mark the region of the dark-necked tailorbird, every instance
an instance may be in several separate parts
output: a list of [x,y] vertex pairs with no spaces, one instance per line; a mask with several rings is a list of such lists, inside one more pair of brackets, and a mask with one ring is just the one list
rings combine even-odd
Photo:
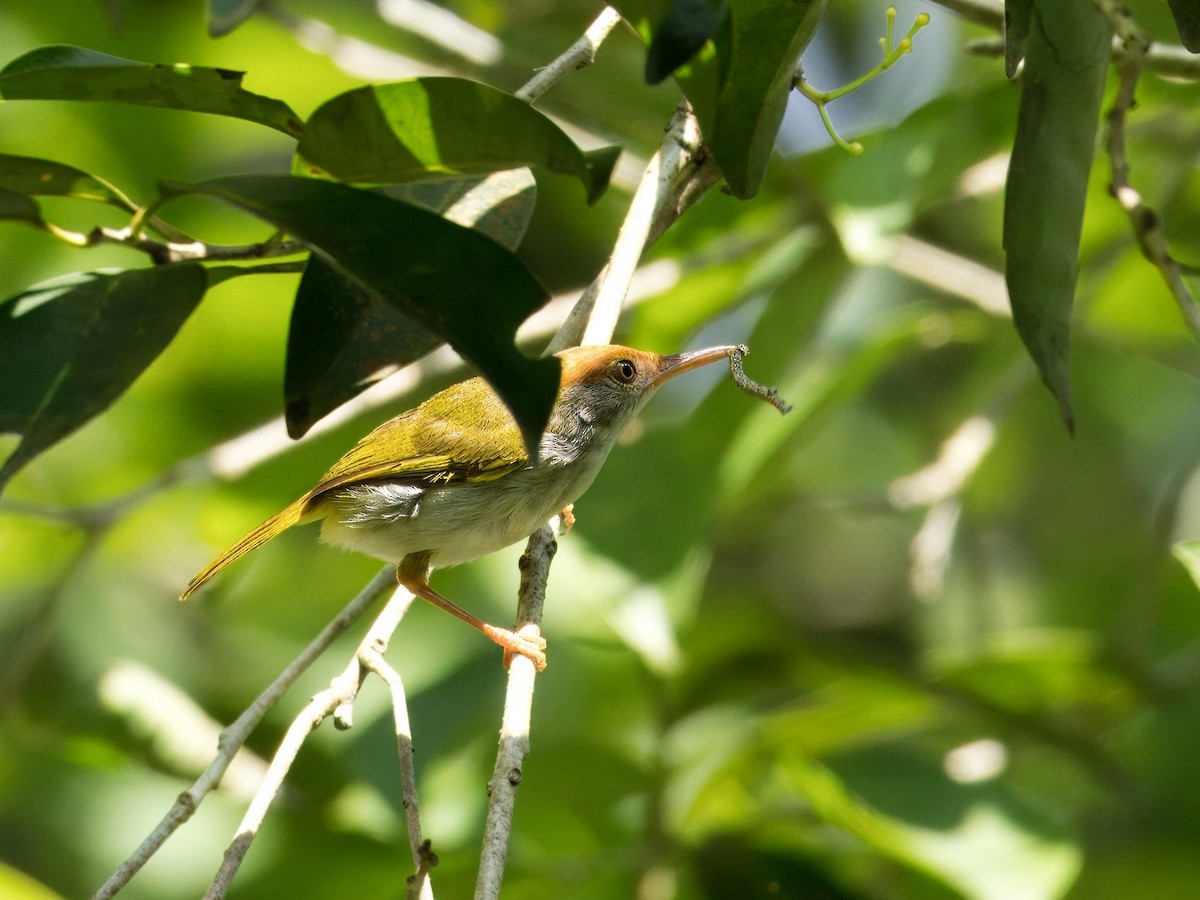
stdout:
[[398,582],[413,593],[474,626],[506,650],[526,656],[543,669],[545,640],[485,623],[435,592],[427,582],[432,570],[466,562],[524,539],[574,502],[588,488],[619,436],[661,384],[678,374],[731,356],[739,348],[719,347],[666,356],[621,346],[586,346],[561,351],[561,386],[535,460],[530,459],[518,428],[506,407],[484,380],[476,377],[454,385],[376,428],[341,459],[302,497],[252,530],[199,573],[182,593],[185,600],[225,566],[292,526],[321,519],[323,540],[396,564]]

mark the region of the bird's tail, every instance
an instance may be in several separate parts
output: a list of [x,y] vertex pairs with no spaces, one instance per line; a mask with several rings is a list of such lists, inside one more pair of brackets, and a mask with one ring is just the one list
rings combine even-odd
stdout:
[[294,525],[312,516],[312,511],[307,509],[309,498],[306,496],[296,501],[252,530],[212,562],[191,580],[180,597],[181,601],[187,600],[191,595],[216,574],[228,565]]

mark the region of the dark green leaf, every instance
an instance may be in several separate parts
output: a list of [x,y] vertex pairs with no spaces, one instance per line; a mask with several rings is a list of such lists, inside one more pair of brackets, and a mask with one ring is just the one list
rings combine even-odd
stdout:
[[1026,40],[1029,32],[1030,18],[1035,0],[1005,0],[1004,13],[1005,67],[1008,79],[1015,79],[1018,65],[1024,56]]
[[431,181],[392,185],[381,189],[384,194],[424,208],[462,226],[474,229],[514,252],[519,247],[532,219],[537,199],[537,183],[528,169],[510,169],[479,176],[444,178]]
[[729,14],[713,37],[716,52],[698,55],[690,65],[678,70],[677,78],[696,110],[707,141],[734,195],[744,200],[754,196],[761,184],[784,114],[796,67],[824,12],[825,0],[730,0]]
[[[297,438],[330,411],[401,366],[419,358],[442,343],[442,339],[374,291],[362,286],[315,256],[308,263],[296,295],[290,326],[285,381],[285,416],[290,434]],[[537,186],[527,168],[469,177],[393,186],[385,191],[489,236],[515,252],[532,216]]]
[[309,261],[296,294],[290,323],[285,378],[285,416],[289,433],[294,439],[303,435],[317,420],[403,365],[420,358],[443,343],[443,339],[379,295],[336,270],[315,255]]
[[0,303],[0,431],[22,434],[22,441],[0,469],[0,488],[24,464],[104,410],[125,391],[170,342],[207,290],[208,282],[203,266],[192,262],[114,273],[81,273],[38,285]]
[[694,56],[714,34],[725,16],[728,4],[727,0],[674,0],[662,22],[655,31],[647,52],[645,76],[648,83],[657,84],[670,75]]
[[223,36],[231,32],[251,16],[257,9],[263,0],[208,0],[209,18],[208,32],[210,36],[215,38]]
[[1168,0],[1169,6],[1177,27],[1181,41],[1185,48],[1194,53],[1200,52],[1200,0]]
[[1034,5],[1027,42],[1019,117],[1007,181],[1004,219],[1005,271],[1015,325],[1051,391],[1055,394],[1068,427],[1072,427],[1069,370],[1070,327],[1080,240],[1088,181],[1112,34],[1105,18],[1086,0],[1040,0]]
[[418,180],[441,174],[484,172],[531,166],[575,176],[583,183],[590,204],[604,192],[620,149],[612,147],[584,153],[553,121],[521,100],[487,85],[456,78],[422,78],[361,88],[334,97],[315,111],[297,148],[299,170],[323,171],[342,181],[383,182]]
[[0,154],[0,188],[30,196],[63,196],[105,203],[130,212],[137,207],[117,189],[101,179],[68,165],[44,159],[4,154]]
[[536,448],[558,389],[558,360],[530,360],[512,345],[518,325],[548,298],[545,291],[515,256],[493,241],[434,214],[374,192],[325,181],[285,176],[231,176],[191,185],[163,186],[167,196],[191,193],[214,196],[245,209],[295,236],[345,275],[378,294],[448,342],[486,376],[520,424],[528,446]]
[[0,221],[14,221],[21,222],[41,228],[44,224],[38,204],[24,193],[19,193],[0,186]]
[[209,113],[243,119],[265,125],[295,137],[300,134],[302,124],[298,116],[282,101],[249,92],[241,87],[243,73],[224,69],[183,65],[157,65],[128,60],[75,46],[53,45],[34,50],[11,62],[0,71],[0,96],[7,100],[29,99],[79,100],[122,103]]

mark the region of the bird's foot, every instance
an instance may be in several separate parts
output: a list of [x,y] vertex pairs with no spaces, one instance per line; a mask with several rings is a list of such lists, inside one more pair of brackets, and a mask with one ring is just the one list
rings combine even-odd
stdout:
[[564,535],[571,530],[576,521],[573,511],[573,504],[568,504],[558,513],[558,526],[556,530],[559,535]]
[[529,623],[516,632],[490,625],[485,626],[485,634],[504,649],[503,665],[507,671],[516,655],[520,655],[530,659],[539,672],[546,668],[547,660],[544,651],[548,644],[540,634],[540,630],[537,625]]

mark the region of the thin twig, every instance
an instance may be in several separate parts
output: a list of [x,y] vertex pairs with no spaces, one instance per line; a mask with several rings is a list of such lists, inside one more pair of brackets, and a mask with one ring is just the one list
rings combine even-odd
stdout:
[[84,237],[86,246],[113,244],[143,252],[160,264],[194,260],[215,261],[252,260],[295,255],[308,252],[308,248],[298,242],[275,239],[243,245],[217,245],[199,241],[182,242],[172,241],[163,242],[147,238],[129,228],[119,229],[97,227]]
[[[365,670],[372,672],[382,679],[388,687],[391,697],[402,788],[402,803],[405,810],[407,829],[415,872],[408,889],[420,898],[432,898],[432,890],[428,880],[428,871],[437,862],[431,862],[429,843],[423,839],[420,823],[413,754],[413,744],[405,691],[400,676],[383,657],[391,637],[408,608],[408,604],[388,604],[371,628],[376,639],[368,645],[365,641],[357,656]],[[337,725],[342,728],[350,727],[351,702],[346,702],[335,712]]]
[[664,210],[679,209],[675,199],[686,190],[686,174],[698,161],[700,142],[699,125],[688,103],[683,100],[673,116],[662,144],[649,163],[622,224],[609,262],[583,294],[546,349],[550,353],[581,344],[607,344],[612,339],[631,279],[653,231],[662,232],[670,223],[670,216],[664,217]]
[[345,631],[374,603],[386,592],[395,588],[394,574],[390,566],[384,568],[309,644],[220,736],[217,753],[209,767],[176,801],[173,807],[137,849],[94,894],[92,900],[105,900],[114,896],[145,864],[171,835],[190,818],[205,796],[217,786],[233,758],[263,717],[336,638]]
[[610,6],[606,6],[578,40],[565,52],[548,65],[540,70],[536,76],[515,92],[514,96],[531,104],[535,102],[568,73],[589,66],[594,62],[598,48],[621,20],[621,14]]
[[[247,810],[231,844],[227,848],[221,865],[205,896],[206,900],[219,900],[225,896],[291,766],[308,736],[330,715],[347,707],[358,694],[366,673],[363,658],[386,647],[394,630],[413,601],[412,594],[398,588],[359,644],[354,657],[342,672],[330,681],[329,686],[315,695],[306,706],[294,719],[271,762],[265,777]],[[389,567],[374,580],[378,581],[388,574],[390,584],[394,584]],[[414,866],[419,861],[414,849]]]
[[405,692],[400,676],[385,660],[381,651],[371,649],[359,655],[364,667],[382,679],[388,687],[391,695],[396,738],[402,785],[402,802],[405,810],[407,829],[414,864],[419,870],[422,858],[421,848],[424,842],[420,825],[419,810],[415,785],[415,770],[413,756],[413,745]]
[[[1162,76],[1195,80],[1200,78],[1200,56],[1191,53],[1181,46],[1154,42],[1145,51],[1143,65],[1146,70]],[[1002,33],[1004,26],[1003,3],[998,0],[932,0],[939,5],[960,14],[963,18]],[[1004,40],[974,39],[967,44],[967,51],[978,56],[1004,56]],[[1114,51],[1121,51],[1120,36],[1114,37]]]
[[1156,212],[1144,203],[1140,194],[1130,183],[1126,143],[1126,125],[1128,112],[1136,103],[1135,93],[1150,45],[1149,39],[1135,23],[1127,7],[1112,0],[1093,0],[1094,6],[1111,22],[1119,42],[1119,49],[1114,61],[1119,80],[1117,93],[1107,114],[1107,130],[1106,149],[1110,160],[1111,174],[1110,192],[1126,213],[1144,257],[1159,270],[1189,329],[1195,339],[1200,340],[1200,308],[1186,282],[1180,265],[1170,254],[1162,221]]
[[[528,658],[517,656],[511,662],[497,756],[492,777],[489,783],[489,802],[481,855],[480,867],[474,896],[476,900],[494,900],[499,896],[506,860],[517,789],[522,779],[524,758],[529,753],[531,717],[536,668]],[[557,548],[553,530],[547,525],[530,537],[525,551],[520,560],[521,575],[517,627],[540,626],[550,565]]]

